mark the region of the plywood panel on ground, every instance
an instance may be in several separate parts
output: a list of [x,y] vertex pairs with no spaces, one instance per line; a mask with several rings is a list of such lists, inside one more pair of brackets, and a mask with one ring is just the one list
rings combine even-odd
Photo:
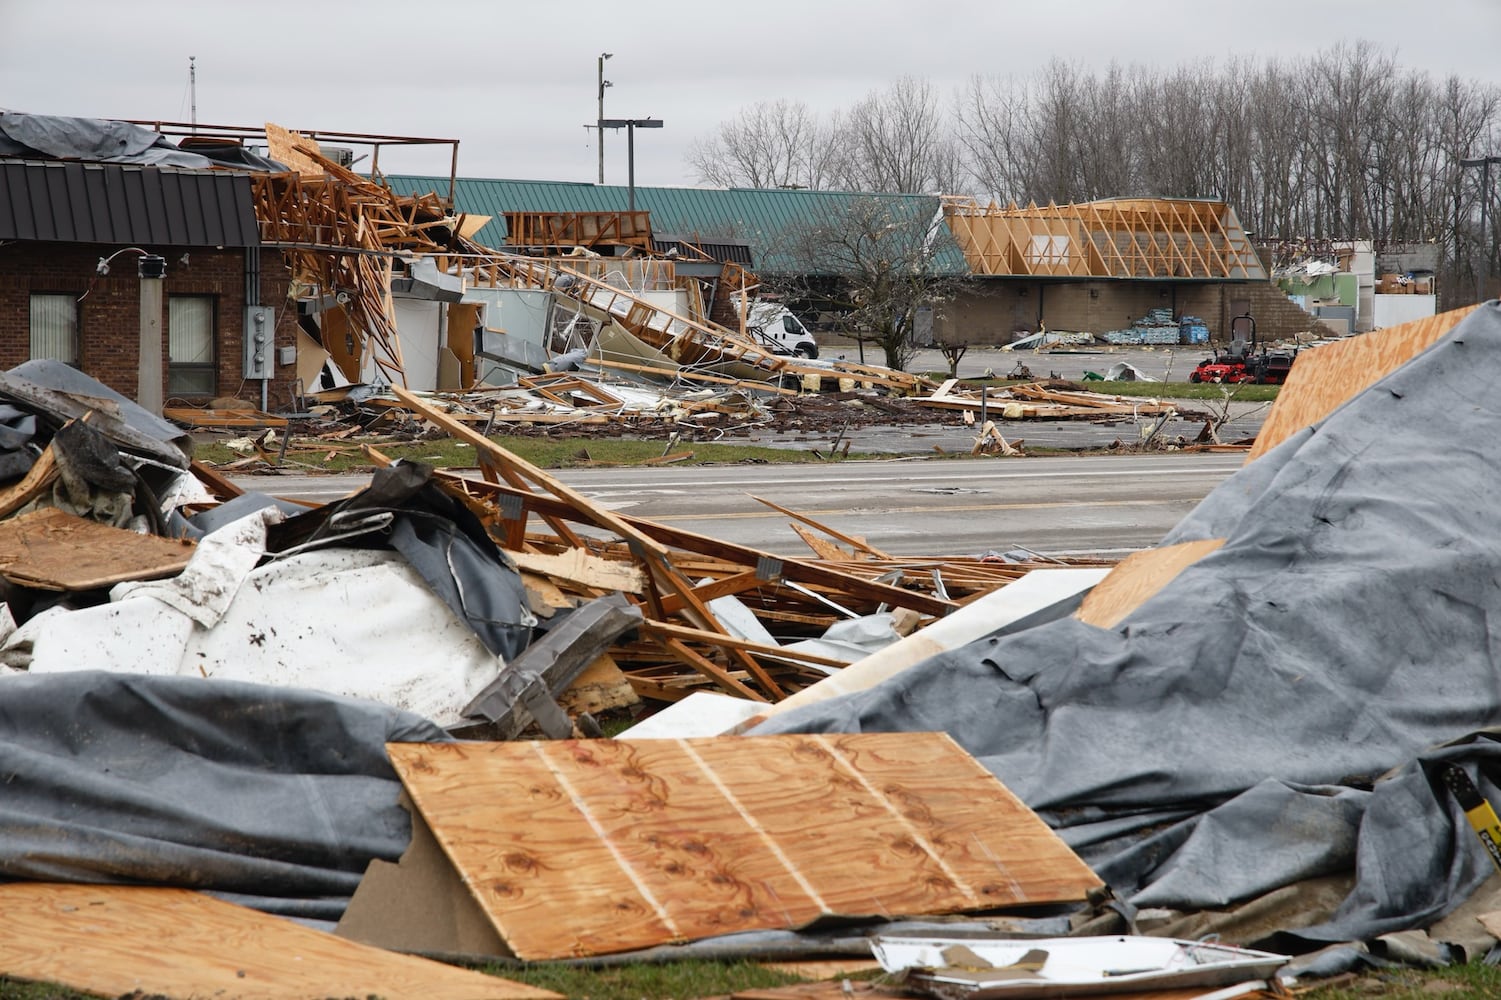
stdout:
[[478,903],[512,951],[526,960],[610,953],[746,930],[799,927],[825,915],[889,917],[995,909],[1010,906],[1079,900],[1100,882],[1049,828],[944,733],[899,733],[479,744],[392,744],[387,750],[412,800]]
[[1136,552],[1126,557],[1098,584],[1085,596],[1074,617],[1101,628],[1114,628],[1132,612],[1160,591],[1186,568],[1223,545],[1226,539],[1207,539],[1187,542]]
[[49,590],[74,591],[107,586],[121,581],[153,579],[174,575],[184,568],[195,550],[191,542],[135,533],[101,524],[49,507],[0,522],[0,576],[18,583]]
[[170,888],[0,883],[0,911],[5,914],[5,932],[0,935],[0,976],[54,983],[101,996],[141,995],[186,998],[316,1000],[329,997],[421,998],[425,1000],[481,1000],[489,998],[557,998],[557,994],[504,979],[369,947],[190,891]]
[[1251,462],[1302,429],[1319,422],[1350,399],[1411,360],[1450,331],[1478,307],[1470,306],[1424,319],[1349,338],[1300,353],[1259,432],[1246,461]]

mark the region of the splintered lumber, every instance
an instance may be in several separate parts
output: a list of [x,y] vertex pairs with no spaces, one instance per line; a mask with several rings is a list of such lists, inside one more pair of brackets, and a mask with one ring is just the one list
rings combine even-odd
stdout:
[[50,443],[22,479],[8,487],[0,495],[0,518],[7,517],[36,499],[48,490],[59,476],[54,448]]
[[[645,564],[648,575],[661,591],[675,593],[685,601],[684,615],[698,627],[715,632],[725,632],[707,607],[695,597],[691,583],[678,574],[669,561],[664,548],[636,527],[607,509],[598,506],[570,487],[458,421],[452,419],[411,392],[393,386],[393,392],[403,403],[453,436],[470,444],[494,467],[548,491],[596,526],[611,530],[629,543],[634,554]],[[767,694],[775,700],[786,694],[755,660],[742,651],[731,649],[727,654],[745,666]],[[657,593],[650,593],[649,604],[659,604]]]
[[159,887],[71,885],[17,882],[0,885],[0,909],[6,913],[6,932],[0,936],[0,976],[62,985],[98,996],[255,998],[259,1000],[316,1000],[329,997],[372,996],[429,1000],[542,1000],[560,995],[509,980],[375,948],[187,890]]
[[[412,867],[396,898],[417,900],[459,884],[465,888],[452,905],[477,909],[512,954],[528,961],[606,954],[748,930],[797,928],[822,917],[956,913],[1079,900],[1102,883],[1043,822],[944,733],[869,734],[475,744],[388,744],[388,754],[420,818],[456,874],[432,875],[430,865]],[[400,926],[388,925],[368,942],[398,949],[410,946]],[[372,931],[357,893],[345,923]]]
[[574,548],[555,554],[550,554],[506,549],[505,554],[523,571],[547,576],[579,586],[608,591],[617,590],[633,594],[641,594],[645,585],[644,575],[639,567],[631,563],[595,556],[582,549]]
[[[924,614],[945,615],[958,607],[956,602],[865,579],[846,570],[843,564],[837,569],[806,561],[772,556],[755,549],[715,539],[661,523],[620,514],[612,514],[613,518],[631,526],[633,531],[659,543],[747,567],[769,564],[776,568],[765,580],[782,579],[809,585],[824,586],[872,603],[911,608]],[[436,471],[435,478],[452,489],[473,497],[513,498],[535,513],[588,521],[587,516],[552,498],[499,484],[479,482]],[[850,563],[849,569],[873,564]]]
[[805,515],[781,506],[763,498],[752,495],[750,498],[760,503],[849,545],[854,549],[878,559],[886,559],[890,557],[867,543],[864,539],[840,532]]
[[1253,461],[1302,429],[1319,422],[1350,399],[1411,360],[1449,332],[1479,306],[1452,310],[1435,316],[1348,338],[1300,353],[1257,436],[1246,462]]
[[0,577],[18,584],[52,591],[81,591],[99,588],[128,580],[149,580],[175,575],[186,566],[196,548],[192,542],[136,533],[104,525],[49,507],[0,522]]
[[1136,552],[1126,557],[1098,584],[1086,595],[1075,615],[1081,621],[1106,629],[1114,628],[1141,605],[1159,592],[1186,568],[1222,546],[1226,539],[1216,538],[1188,542]]

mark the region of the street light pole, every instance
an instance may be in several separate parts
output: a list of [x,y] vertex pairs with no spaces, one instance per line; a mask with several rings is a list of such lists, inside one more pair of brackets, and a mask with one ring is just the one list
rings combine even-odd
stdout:
[[600,118],[598,124],[601,129],[608,128],[614,129],[627,128],[628,139],[628,211],[635,212],[634,159],[634,129],[638,127],[645,128],[663,128],[663,121],[659,119],[608,119]]
[[1484,270],[1483,274],[1477,269],[1476,278],[1477,284],[1476,301],[1483,300],[1487,282],[1490,275],[1490,263],[1491,257],[1489,249],[1488,207],[1492,192],[1490,167],[1494,164],[1501,165],[1501,155],[1459,160],[1460,168],[1482,167],[1481,196],[1481,253]]
[[[602,122],[604,117],[603,110],[604,93],[606,88],[613,85],[603,77],[604,61],[612,57],[612,53],[601,53],[598,59],[598,83],[597,94],[598,98],[597,121]],[[604,169],[603,134],[604,128],[602,124],[597,127],[598,183],[603,185],[605,180]]]

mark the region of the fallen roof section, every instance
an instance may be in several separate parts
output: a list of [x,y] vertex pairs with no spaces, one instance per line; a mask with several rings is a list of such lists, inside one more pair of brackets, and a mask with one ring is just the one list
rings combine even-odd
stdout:
[[[921,734],[536,743],[392,745],[387,749],[410,797],[476,906],[511,953],[527,960],[608,954],[746,930],[799,928],[825,917],[877,918],[975,911],[1080,900],[1100,882],[1045,826],[944,734]],[[363,926],[372,943],[407,948],[403,914],[372,914],[382,901],[362,898],[363,885],[340,932]],[[412,869],[405,885],[386,901],[415,899],[454,883]]]

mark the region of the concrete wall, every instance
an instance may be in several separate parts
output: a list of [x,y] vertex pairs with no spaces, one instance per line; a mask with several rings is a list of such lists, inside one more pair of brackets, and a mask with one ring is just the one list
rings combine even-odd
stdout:
[[1204,320],[1214,340],[1225,341],[1230,319],[1249,308],[1263,337],[1276,340],[1316,328],[1318,321],[1295,305],[1271,282],[1173,284],[1162,282],[1105,281],[1054,283],[1009,279],[975,281],[974,287],[939,307],[934,326],[935,339],[940,343],[1004,345],[1019,335],[1037,332],[1041,321],[1049,330],[1098,333],[1125,328],[1155,308],[1170,308],[1175,316],[1192,315]]
[[[30,297],[32,293],[63,293],[81,297],[78,306],[78,368],[129,398],[136,397],[139,362],[139,284],[135,254],[125,254],[115,259],[107,276],[96,275],[97,260],[119,248],[80,244],[16,242],[0,246],[0,368],[8,369],[30,359]],[[187,264],[181,263],[183,248],[145,248],[167,259],[163,293],[163,387],[166,383],[167,302],[172,295],[208,295],[215,300],[216,396],[236,396],[259,405],[260,383],[243,380],[243,322],[246,254],[242,251],[190,249]],[[280,253],[261,252],[261,303],[276,307],[275,346],[295,345],[296,309],[287,299],[291,278]],[[296,366],[278,364],[268,390],[273,410],[289,405]],[[204,396],[186,401],[201,404],[213,397]]]

